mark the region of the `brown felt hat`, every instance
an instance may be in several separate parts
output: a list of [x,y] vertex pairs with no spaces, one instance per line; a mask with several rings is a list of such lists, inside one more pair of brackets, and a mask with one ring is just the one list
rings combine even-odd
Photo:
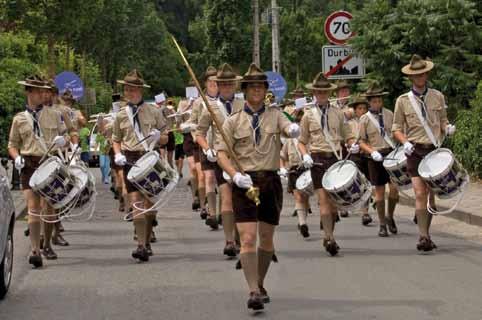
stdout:
[[268,79],[266,74],[254,63],[252,63],[242,78],[241,83],[241,88],[244,89],[250,83],[263,83],[267,89],[269,86]]
[[72,92],[68,89],[66,90],[65,90],[61,97],[61,98],[64,102],[68,102],[68,101],[72,102],[72,103],[76,101],[74,97],[73,96]]
[[224,63],[220,68],[216,75],[213,79],[217,82],[227,82],[238,81],[242,79],[243,78],[235,73],[230,65],[226,63]]
[[23,81],[18,81],[17,83],[26,87],[32,87],[46,89],[51,89],[51,87],[49,86],[47,81],[42,77],[38,75],[33,75],[28,77]]
[[364,104],[368,109],[368,102],[364,95],[355,95],[350,101],[348,105],[349,107],[354,108],[358,105],[360,104]]
[[385,91],[384,90],[379,84],[378,82],[373,82],[375,83],[370,84],[366,92],[363,94],[361,95],[367,98],[372,97],[378,97],[388,95],[389,93]]
[[336,86],[337,86],[337,90],[344,88],[349,88],[351,87],[350,83],[346,80],[342,79],[344,80],[339,80],[335,82]]
[[305,96],[305,93],[302,87],[297,87],[296,89],[291,92],[290,93],[291,96]]
[[331,83],[324,75],[322,72],[321,72],[316,75],[316,76],[312,83],[310,84],[305,85],[306,88],[310,90],[317,91],[331,91],[336,89],[337,87],[336,85]]
[[419,55],[415,54],[411,57],[410,63],[406,65],[401,69],[402,73],[406,74],[407,75],[415,75],[422,74],[428,72],[433,69],[434,65],[434,64],[429,58],[423,59],[419,56]]
[[150,88],[150,86],[146,84],[141,74],[135,69],[134,69],[125,76],[123,80],[117,80],[117,83],[130,86],[139,87]]
[[202,78],[204,82],[208,80],[214,80],[215,77],[217,73],[217,69],[216,68],[212,66],[208,66],[205,72],[204,73]]

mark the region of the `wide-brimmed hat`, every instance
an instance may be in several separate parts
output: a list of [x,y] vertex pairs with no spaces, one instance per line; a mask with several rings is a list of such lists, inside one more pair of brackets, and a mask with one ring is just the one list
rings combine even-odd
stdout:
[[150,86],[146,84],[141,74],[135,69],[134,69],[125,76],[123,80],[117,80],[117,83],[130,86],[139,87],[150,88]]
[[238,81],[242,79],[243,78],[235,73],[230,65],[226,63],[224,63],[220,68],[216,75],[213,79],[217,82],[227,82]]
[[290,96],[295,96],[300,95],[305,96],[305,93],[302,87],[297,87],[297,88],[289,93]]
[[335,82],[336,86],[337,86],[337,90],[339,90],[343,88],[349,88],[351,87],[350,83],[346,80],[342,79],[343,80],[339,80]]
[[354,108],[358,105],[360,104],[364,104],[368,109],[368,102],[364,95],[356,95],[352,97],[352,98],[348,104],[349,107]]
[[266,74],[254,63],[252,63],[242,78],[241,83],[241,88],[244,89],[250,83],[263,83],[267,89],[269,87],[268,78]]
[[217,69],[216,68],[212,66],[208,66],[202,77],[202,79],[204,82],[208,80],[214,80],[215,77],[217,73]]
[[378,97],[388,95],[389,93],[385,91],[384,90],[379,84],[378,82],[373,82],[375,83],[370,84],[366,92],[362,94],[362,96],[367,98],[374,97]]
[[18,81],[17,83],[26,87],[32,87],[46,89],[51,89],[51,87],[49,86],[47,81],[42,77],[38,75],[33,75],[28,77],[23,81]]
[[305,85],[306,88],[310,90],[317,91],[331,91],[336,89],[337,87],[336,85],[331,83],[324,75],[322,72],[321,72],[316,75],[316,76],[312,83],[310,84]]
[[433,69],[434,65],[434,64],[429,58],[423,59],[419,56],[419,55],[415,54],[411,57],[410,63],[406,65],[401,69],[402,73],[406,74],[407,75],[415,75],[422,74],[428,72]]
[[50,89],[53,93],[58,94],[59,92],[59,90],[55,83],[53,79],[49,79],[47,83],[50,88]]
[[74,97],[73,96],[72,92],[68,89],[64,91],[61,97],[61,98],[64,102],[68,102],[68,101],[72,102],[72,103],[76,101]]

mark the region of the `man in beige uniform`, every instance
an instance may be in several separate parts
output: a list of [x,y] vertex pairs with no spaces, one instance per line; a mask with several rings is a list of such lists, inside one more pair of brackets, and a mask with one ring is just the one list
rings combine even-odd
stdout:
[[[55,144],[54,151],[65,146],[68,140],[68,136],[63,136],[64,126],[62,122],[60,113],[42,105],[50,88],[45,80],[38,76],[32,76],[23,81],[17,82],[24,86],[27,99],[26,110],[17,114],[13,120],[10,132],[8,146],[9,155],[14,160],[16,169],[21,171],[21,180],[23,192],[27,203],[28,214],[29,234],[31,242],[32,251],[28,262],[37,268],[43,266],[40,250],[40,240],[41,222],[40,215],[45,215],[44,220],[51,220],[55,218],[51,209],[40,196],[33,192],[29,184],[30,179],[34,172],[40,166],[40,160],[47,151],[48,146]],[[50,259],[55,259],[56,255],[50,247],[50,240],[53,224],[48,224],[45,231],[45,240],[43,254]]]
[[[236,257],[235,236],[235,227],[232,203],[232,193],[230,184],[224,179],[222,170],[217,163],[217,153],[215,149],[218,140],[221,139],[220,134],[214,122],[210,112],[205,108],[202,112],[197,129],[196,134],[197,141],[203,152],[201,156],[201,161],[206,177],[214,177],[214,181],[206,181],[206,187],[210,186],[216,182],[220,190],[222,223],[225,236],[225,246],[223,251],[225,255],[232,257]],[[238,80],[242,78],[234,73],[230,65],[224,63],[217,75],[212,78],[217,84],[219,91],[219,99],[214,101],[211,105],[216,117],[217,121],[222,124],[232,114],[241,111],[244,106],[244,100],[235,98],[234,96]],[[212,189],[207,189],[207,196],[209,208],[209,216],[206,221],[207,226],[217,225],[216,212],[216,192],[215,194],[214,184]]]
[[[368,176],[371,183],[375,188],[375,200],[379,221],[380,227],[378,235],[382,237],[388,237],[387,227],[392,234],[396,234],[398,231],[394,218],[394,212],[398,198],[398,191],[395,185],[391,183],[389,175],[383,165],[383,160],[395,147],[395,143],[392,139],[391,131],[393,120],[393,113],[388,109],[383,107],[383,96],[388,94],[377,83],[373,83],[363,95],[368,99],[369,107],[369,112],[360,118],[360,147],[366,154],[371,156],[368,162]],[[387,201],[387,208],[385,205],[385,185],[389,184],[389,195]]]
[[[158,143],[162,145],[167,143],[167,134],[165,130],[165,121],[160,111],[156,106],[144,102],[143,97],[143,88],[149,88],[138,71],[134,70],[125,76],[124,80],[118,80],[118,83],[124,85],[124,96],[127,101],[127,106],[118,113],[114,121],[112,138],[115,155],[115,163],[120,166],[123,166],[124,180],[129,197],[129,201],[132,206],[136,205],[144,210],[149,208],[153,205],[146,196],[141,193],[136,186],[127,179],[127,175],[133,164],[145,154],[149,149],[146,145],[154,145]],[[140,210],[133,208],[133,222],[137,239],[138,245],[137,249],[132,252],[132,257],[141,261],[148,261],[149,257],[152,253],[150,242],[153,224],[156,218],[156,212],[150,211],[143,213],[139,213]],[[145,143],[139,143],[141,139],[140,136],[149,137]],[[162,136],[160,130],[164,130]]]
[[439,146],[445,134],[452,135],[455,131],[455,126],[449,124],[447,119],[445,99],[442,93],[427,86],[428,75],[434,66],[432,61],[423,59],[417,55],[413,55],[409,64],[402,68],[402,73],[408,76],[412,84],[411,91],[400,96],[396,101],[392,131],[395,139],[403,145],[404,152],[407,156],[407,168],[412,181],[416,200],[415,212],[418,222],[420,237],[416,248],[420,251],[431,251],[437,247],[430,238],[429,230],[432,218],[429,214],[426,207],[430,192],[429,188],[419,175],[417,167],[425,156]]
[[354,117],[354,112],[353,108],[349,106],[350,99],[351,95],[351,88],[349,82],[345,80],[340,80],[336,82],[337,89],[336,87],[336,100],[332,104],[343,112],[345,116],[345,120],[348,121]]
[[71,90],[67,90],[62,94],[61,99],[62,103],[61,103],[63,111],[68,111],[69,117],[69,122],[71,123],[72,131],[72,138],[71,143],[72,143],[71,147],[72,151],[80,154],[79,143],[79,135],[78,133],[80,129],[88,123],[81,111],[74,108],[74,105],[76,101],[73,96]]
[[[264,308],[264,304],[270,301],[269,297],[264,287],[264,280],[274,253],[274,246],[273,239],[275,227],[279,222],[283,196],[280,178],[277,172],[280,162],[281,134],[294,138],[299,135],[299,126],[290,122],[285,115],[276,108],[265,106],[265,97],[268,86],[267,76],[253,63],[243,78],[241,87],[245,94],[246,100],[243,110],[233,114],[224,122],[223,129],[229,141],[220,141],[217,147],[218,153],[218,163],[232,178],[234,184],[232,191],[234,213],[241,240],[241,247],[240,260],[250,292],[250,296],[247,304],[249,309],[258,310]],[[255,202],[247,197],[246,190],[254,186],[259,188],[259,197],[260,203],[257,207]],[[235,168],[232,164],[227,151],[231,148],[246,174],[240,172],[241,168]],[[260,239],[258,250],[256,251],[257,233]]]
[[[312,90],[313,94],[317,101],[315,106],[305,110],[305,113],[301,121],[301,135],[299,139],[299,148],[302,155],[305,168],[311,168],[311,172],[314,188],[318,196],[320,211],[320,216],[325,236],[323,241],[323,245],[328,252],[333,256],[337,254],[339,249],[333,234],[335,221],[337,214],[337,207],[329,197],[328,193],[323,189],[322,182],[323,175],[328,169],[332,165],[341,158],[341,144],[348,143],[351,152],[355,154],[359,152],[359,146],[354,143],[354,136],[344,118],[343,112],[339,109],[331,106],[328,99],[332,91],[336,89],[336,85],[331,84],[320,72],[315,78],[312,84],[305,85],[308,89]],[[309,151],[306,145],[310,146]]]

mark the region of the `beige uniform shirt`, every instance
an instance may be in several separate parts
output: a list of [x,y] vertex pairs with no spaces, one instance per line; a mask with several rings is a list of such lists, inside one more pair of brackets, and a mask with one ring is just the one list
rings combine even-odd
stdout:
[[286,143],[283,146],[281,152],[281,159],[282,159],[287,163],[287,167],[288,169],[302,164],[302,158],[298,148],[298,143],[297,139],[287,139]]
[[[217,144],[217,140],[223,139],[220,135],[219,131],[214,123],[213,119],[210,112],[205,107],[199,119],[198,125],[197,129],[195,133],[196,136],[201,136],[207,139],[209,145],[213,147]],[[213,104],[210,104],[214,112],[219,123],[223,124],[229,116],[225,107],[223,103],[219,100],[215,100]],[[244,100],[240,99],[234,99],[232,103],[232,114],[242,111],[244,104]]]
[[78,136],[78,125],[76,121],[74,124],[75,115],[74,111],[69,107],[65,105],[56,103],[52,105],[53,109],[61,113],[64,126],[65,126],[65,130],[69,133],[70,136]]
[[[362,141],[370,145],[373,149],[378,150],[382,149],[391,148],[391,147],[385,140],[380,133],[380,129],[375,126],[366,113],[360,119],[360,127],[359,136]],[[393,113],[389,110],[383,107],[382,113],[385,131],[385,134],[393,140],[391,130],[393,122]],[[373,114],[373,116],[378,123],[379,120],[379,115]]]
[[[413,143],[426,144],[432,144],[422,124],[409,100],[408,93],[406,93],[398,97],[395,105],[394,118],[393,120],[392,131],[405,131],[408,140]],[[425,99],[425,102],[427,110],[427,122],[435,137],[439,142],[442,138],[444,133],[445,127],[448,123],[445,105],[445,100],[442,93],[434,89],[428,89]],[[416,107],[422,108],[420,102]]]
[[[136,135],[127,113],[127,109],[131,107],[124,107],[116,116],[113,126],[112,140],[117,143],[121,143],[121,150],[126,151],[145,151],[142,143],[135,146],[139,141]],[[138,109],[138,113],[140,125],[140,129],[144,137],[148,136],[152,129],[156,129],[164,131],[166,130],[164,117],[162,115],[161,111],[155,106],[151,104],[145,103]]]
[[[21,155],[26,156],[43,156],[56,136],[63,135],[65,130],[65,127],[61,119],[61,114],[57,111],[49,107],[44,107],[38,116],[39,126],[46,146],[42,146],[42,140],[37,137],[34,132],[33,122],[33,118],[24,111],[17,114],[13,119],[9,137],[8,147],[18,149]],[[52,150],[56,150],[55,146]]]
[[167,107],[168,106],[164,105],[159,108],[170,130],[174,125],[175,123],[175,117],[168,117],[175,113],[175,110]]
[[[259,116],[260,126],[260,139],[259,144],[255,144],[255,132],[252,126],[252,116],[245,111],[241,111],[233,114],[224,122],[223,129],[228,139],[229,145],[233,150],[244,171],[274,171],[279,169],[281,142],[281,134],[288,136],[288,128],[291,123],[283,113],[275,108],[267,107],[264,113]],[[218,145],[214,148],[221,151],[227,151],[229,146],[223,141],[219,141]]]
[[[305,112],[300,123],[301,129],[301,134],[298,140],[305,145],[310,145],[310,152],[334,152],[327,140],[321,126],[321,109],[319,112],[319,107],[315,106],[305,110]],[[341,144],[351,139],[354,139],[354,135],[345,119],[343,112],[339,108],[329,107],[327,111],[328,119],[327,121],[329,134],[331,135],[332,141],[335,146],[335,151],[339,152],[341,148]]]

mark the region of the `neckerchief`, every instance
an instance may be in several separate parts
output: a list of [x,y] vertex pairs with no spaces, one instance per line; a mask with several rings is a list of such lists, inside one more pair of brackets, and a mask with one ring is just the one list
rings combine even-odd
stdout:
[[249,108],[247,104],[245,104],[244,109],[244,111],[248,114],[252,116],[252,127],[255,133],[255,140],[256,144],[259,144],[260,138],[261,133],[259,123],[259,118],[261,114],[265,112],[265,109],[266,111],[264,104],[263,106],[259,111],[255,112],[254,112]]
[[42,111],[43,107],[44,106],[40,105],[34,110],[26,106],[26,110],[32,115],[33,121],[33,126],[34,132],[36,136],[40,136],[41,134],[40,130],[39,121],[40,112]]
[[380,111],[377,111],[370,109],[369,112],[374,115],[377,115],[378,117],[378,121],[380,129],[380,134],[383,138],[386,134],[384,124],[383,113],[380,109]]

